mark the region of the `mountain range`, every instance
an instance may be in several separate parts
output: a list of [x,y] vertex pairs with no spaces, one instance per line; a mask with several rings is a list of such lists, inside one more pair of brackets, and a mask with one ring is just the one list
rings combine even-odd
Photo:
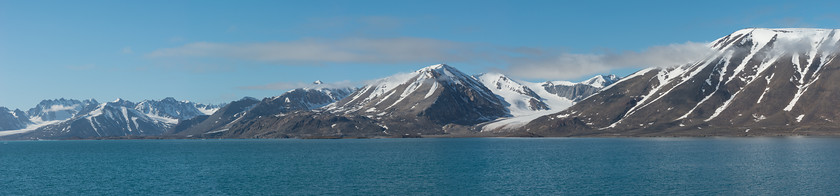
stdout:
[[834,59],[839,51],[840,36],[832,29],[773,29],[751,28],[740,30],[709,43],[710,53],[702,59],[689,64],[644,69],[622,78],[612,75],[600,75],[581,82],[551,81],[537,83],[513,79],[499,73],[466,74],[447,64],[432,65],[410,73],[402,73],[369,82],[362,87],[332,88],[318,81],[305,88],[294,89],[274,97],[259,99],[247,97],[224,105],[206,105],[168,98],[161,100],[146,100],[136,103],[121,99],[105,103],[64,99],[45,100],[27,111],[0,108],[0,139],[49,139],[145,136],[182,138],[319,138],[439,136],[443,137],[516,136],[740,136],[767,135],[836,135],[840,124],[840,107],[835,103],[839,95],[840,67]]
[[510,125],[503,119],[508,119],[561,110],[570,106],[581,97],[589,96],[618,79],[615,75],[600,76],[578,83],[559,81],[536,83],[513,80],[501,74],[492,73],[468,75],[448,65],[440,64],[431,66],[406,74],[399,74],[373,81],[360,88],[329,88],[317,81],[307,88],[294,89],[277,96],[260,100],[248,97],[219,106],[180,101],[170,98],[159,100],[146,100],[136,103],[121,99],[102,104],[92,99],[83,101],[68,99],[45,100],[26,112],[1,108],[4,112],[0,116],[0,137],[7,139],[48,139],[153,136],[198,138],[309,137],[359,137],[382,136],[426,135],[479,132],[485,124],[490,123]]

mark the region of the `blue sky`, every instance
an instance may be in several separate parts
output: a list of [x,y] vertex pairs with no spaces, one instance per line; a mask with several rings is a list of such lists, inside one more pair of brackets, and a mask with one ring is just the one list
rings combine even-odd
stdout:
[[679,59],[660,59],[688,53],[697,46],[746,27],[797,27],[836,28],[840,22],[836,1],[814,2],[754,1],[485,1],[156,1],[3,1],[0,7],[0,106],[28,109],[43,99],[68,98],[110,101],[119,97],[134,101],[172,97],[206,103],[224,103],[246,96],[259,98],[278,95],[294,87],[317,80],[333,83],[359,83],[401,72],[409,72],[431,64],[446,63],[470,74],[493,71],[528,81],[561,80],[578,81],[596,74],[614,73],[622,76],[646,66],[663,66]]

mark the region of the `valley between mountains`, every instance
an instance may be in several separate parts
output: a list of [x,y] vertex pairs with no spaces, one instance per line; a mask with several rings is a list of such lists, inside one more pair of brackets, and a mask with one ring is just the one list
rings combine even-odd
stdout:
[[294,89],[276,96],[259,99],[248,97],[222,105],[209,105],[167,98],[160,100],[145,100],[136,103],[121,99],[103,103],[93,100],[56,99],[43,101],[27,111],[0,107],[0,139],[171,138],[358,138],[381,137],[490,137],[511,136],[534,137],[731,136],[838,135],[840,127],[840,64],[834,59],[840,51],[840,36],[835,29],[773,29],[751,28],[737,31],[707,44],[711,51],[705,58],[693,63],[661,68],[646,68],[628,76],[600,75],[579,83],[564,81],[529,82],[513,79],[499,73],[467,74],[450,65],[439,64],[373,81],[361,87],[330,88],[318,81],[306,88]]

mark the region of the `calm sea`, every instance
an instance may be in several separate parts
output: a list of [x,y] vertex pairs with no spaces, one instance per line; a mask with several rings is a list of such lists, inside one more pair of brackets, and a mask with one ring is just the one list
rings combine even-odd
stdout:
[[394,195],[417,194],[446,195],[525,195],[538,194],[561,195],[630,195],[643,194],[669,195],[676,194],[710,195],[840,195],[840,138],[672,138],[664,139],[642,138],[476,138],[436,139],[421,139],[269,140],[131,140],[109,141],[0,141],[0,195],[160,195],[290,195],[307,194]]

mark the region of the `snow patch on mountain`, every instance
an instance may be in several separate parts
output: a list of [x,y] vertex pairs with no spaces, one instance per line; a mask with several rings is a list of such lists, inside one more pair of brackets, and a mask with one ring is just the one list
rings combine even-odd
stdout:
[[478,93],[478,96],[487,97],[492,100],[496,100],[496,96],[484,88],[484,85],[471,76],[465,74],[445,64],[438,64],[422,68],[412,73],[401,73],[377,80],[368,84],[360,89],[340,107],[336,103],[327,107],[334,112],[344,112],[346,113],[360,111],[373,112],[377,112],[381,109],[389,109],[399,104],[403,104],[404,100],[410,96],[417,96],[421,95],[427,98],[432,96],[445,86],[458,86],[466,88],[471,92]]
[[620,78],[614,75],[602,75],[596,76],[578,83],[566,81],[550,81],[538,83],[523,81],[517,81],[510,79],[500,74],[482,74],[477,77],[490,89],[506,101],[511,100],[519,101],[531,99],[537,99],[547,107],[543,109],[533,109],[522,107],[508,106],[513,117],[505,117],[489,123],[482,127],[482,131],[492,131],[504,129],[511,129],[518,128],[539,117],[550,114],[562,111],[570,107],[576,103],[575,97],[579,101],[598,92],[602,89],[609,86],[619,80]]
[[533,111],[548,110],[551,108],[542,100],[544,99],[528,87],[519,82],[509,78],[503,74],[495,73],[487,73],[476,75],[475,78],[482,83],[495,94],[499,96],[507,103],[507,107],[512,116],[519,116],[533,113]]

